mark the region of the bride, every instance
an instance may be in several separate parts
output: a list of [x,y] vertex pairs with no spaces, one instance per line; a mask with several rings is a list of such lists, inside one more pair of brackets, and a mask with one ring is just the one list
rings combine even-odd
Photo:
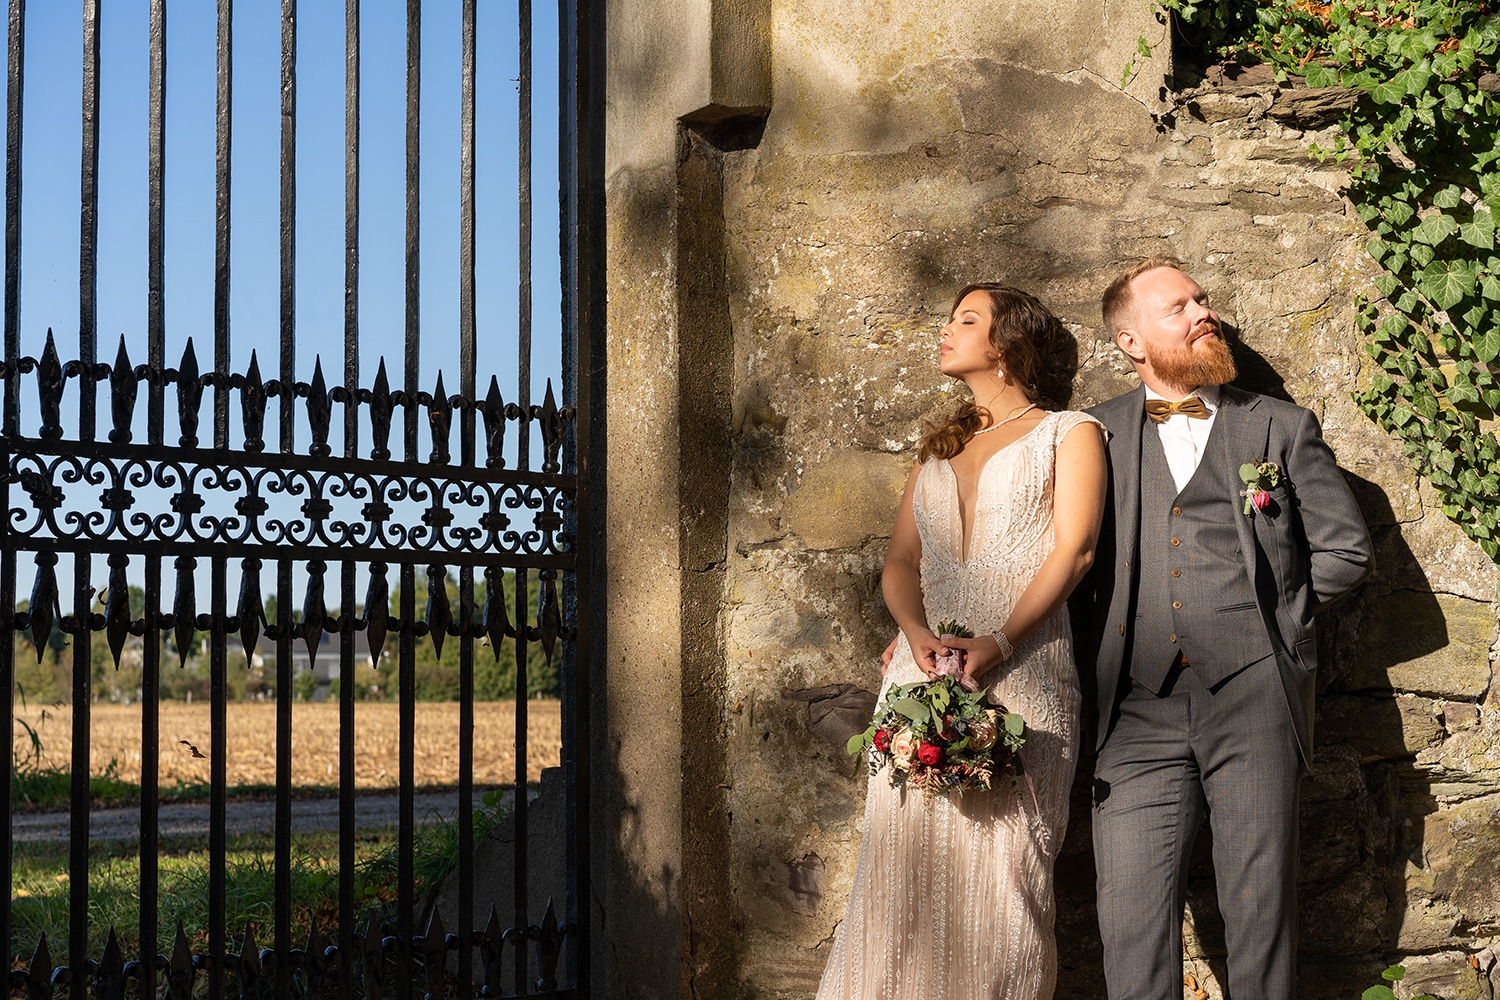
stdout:
[[[885,770],[870,776],[864,832],[852,893],[817,994],[819,1000],[963,1000],[1052,997],[1056,975],[1052,868],[1064,832],[1076,760],[1080,697],[1064,600],[1090,566],[1104,503],[1106,473],[1102,429],[1082,412],[1041,410],[1036,387],[1041,355],[1058,331],[1058,321],[1032,296],[1004,285],[987,283],[963,288],[941,333],[939,371],[966,383],[973,397],[922,441],[893,529],[882,580],[885,600],[898,626],[880,696],[892,685],[919,682],[936,675],[936,656],[963,649],[966,673],[987,689],[989,700],[1025,717],[1030,734],[1022,755],[1028,778],[997,778],[994,790],[935,798],[893,787]],[[938,638],[932,626],[950,618],[968,626],[977,638]]]

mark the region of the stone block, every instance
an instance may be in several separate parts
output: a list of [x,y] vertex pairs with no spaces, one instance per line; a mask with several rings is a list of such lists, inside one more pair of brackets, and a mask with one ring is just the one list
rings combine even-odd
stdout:
[[1428,699],[1403,694],[1392,697],[1327,696],[1318,703],[1315,730],[1316,738],[1321,742],[1352,747],[1365,763],[1414,755],[1441,740],[1444,734],[1434,703]]
[[1432,889],[1434,897],[1448,902],[1460,912],[1465,923],[1471,925],[1500,923],[1500,796],[1490,796],[1436,811],[1424,819],[1422,857],[1433,878]]
[[1348,689],[1394,689],[1459,699],[1475,699],[1490,687],[1489,650],[1495,639],[1495,615],[1493,605],[1440,594],[1411,591],[1397,591],[1365,601],[1360,609],[1357,646],[1344,686]]
[[909,467],[905,459],[888,454],[846,449],[838,452],[807,472],[783,506],[782,517],[784,526],[801,537],[808,549],[825,550],[853,548],[873,536],[888,535],[898,507]]
[[1488,978],[1471,962],[1469,953],[1461,951],[1449,950],[1430,954],[1414,955],[1402,961],[1406,974],[1395,990],[1399,1000],[1404,1000],[1423,995],[1435,995],[1447,1000],[1491,1000],[1492,992]]

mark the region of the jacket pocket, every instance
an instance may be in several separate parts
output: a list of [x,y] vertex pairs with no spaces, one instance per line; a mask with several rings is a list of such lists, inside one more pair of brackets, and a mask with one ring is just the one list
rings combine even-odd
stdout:
[[1258,604],[1253,601],[1215,608],[1217,613],[1233,613],[1242,612],[1247,610],[1258,609]]

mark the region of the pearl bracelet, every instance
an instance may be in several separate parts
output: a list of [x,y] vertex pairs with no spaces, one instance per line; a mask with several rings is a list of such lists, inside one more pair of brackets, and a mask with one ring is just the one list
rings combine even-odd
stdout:
[[1002,630],[996,630],[993,636],[999,647],[1002,662],[1010,658],[1014,652],[1014,648]]

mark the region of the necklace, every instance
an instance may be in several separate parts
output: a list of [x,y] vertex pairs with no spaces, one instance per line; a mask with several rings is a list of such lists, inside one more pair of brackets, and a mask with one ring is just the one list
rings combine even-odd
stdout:
[[1037,404],[1033,403],[1010,416],[987,427],[981,429],[974,432],[974,436],[976,436],[990,432],[1018,419],[1037,407]]

